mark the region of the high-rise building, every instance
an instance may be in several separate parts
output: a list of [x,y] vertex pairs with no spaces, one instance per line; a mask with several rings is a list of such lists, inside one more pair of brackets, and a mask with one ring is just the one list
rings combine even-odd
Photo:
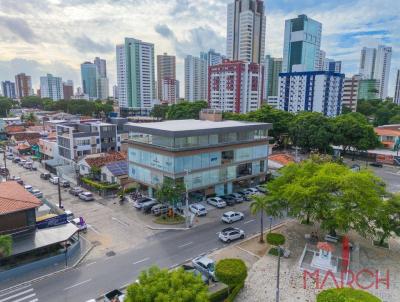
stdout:
[[233,3],[228,4],[227,11],[227,58],[233,61],[241,60],[241,61],[261,64],[264,57],[265,47],[265,43],[266,21],[264,3],[262,0],[234,0]]
[[98,57],[97,56],[94,60],[94,64],[96,65],[99,76],[99,77],[103,78],[107,78],[107,73],[106,60]]
[[47,74],[46,76],[40,77],[40,92],[41,98],[49,98],[55,101],[56,101],[60,100],[64,98],[63,91],[62,77],[55,77],[51,74]]
[[107,73],[106,60],[96,57],[94,60],[94,64],[96,65],[97,73],[97,98],[103,100],[107,99],[109,96],[109,81],[107,75]]
[[310,71],[306,72],[280,73],[279,100],[279,109],[295,113],[302,111],[322,112],[325,116],[335,117],[341,113],[343,89],[344,74],[322,71]]
[[160,101],[163,103],[170,104],[175,104],[177,99],[176,96],[176,81],[175,79],[167,78],[164,78],[161,80],[162,88]]
[[297,18],[291,19],[285,21],[284,45],[283,56],[283,64],[282,68],[283,72],[290,72],[317,71],[320,64],[320,55],[321,57],[320,48],[321,42],[322,24],[304,15],[299,15]]
[[342,63],[341,61],[337,61],[333,59],[330,59],[326,57],[326,52],[322,50],[319,51],[318,59],[315,71],[328,71],[337,73],[341,73],[341,67]]
[[208,66],[212,66],[217,65],[222,63],[225,58],[226,57],[219,53],[218,53],[213,49],[211,49],[207,52],[201,52],[200,54],[200,58],[206,61]]
[[163,79],[174,80],[176,79],[176,57],[165,53],[162,55],[157,55],[157,95],[160,100],[164,100],[168,97],[162,94],[163,90]]
[[263,66],[259,64],[239,61],[231,61],[225,60],[224,62],[218,65],[211,66],[209,69],[209,85],[208,100],[209,104],[212,109],[218,109],[227,112],[245,113],[259,109],[261,105],[263,90]]
[[398,105],[400,105],[400,69],[397,70],[396,82],[395,89],[395,93],[393,101],[395,103]]
[[15,76],[16,96],[21,99],[22,98],[33,95],[32,90],[31,76],[29,76],[24,73],[20,73]]
[[385,99],[388,95],[388,87],[390,71],[391,64],[392,48],[383,45],[379,45],[378,48],[370,48],[364,47],[361,51],[360,65],[359,72],[363,80],[369,80],[374,79],[379,81],[378,94],[378,98]]
[[193,101],[206,100],[207,98],[207,61],[203,60],[200,58],[189,55],[185,57],[184,67],[185,66],[184,72],[185,76],[185,100],[193,102]]
[[151,108],[155,99],[155,74],[154,51],[154,44],[145,42],[131,38],[125,38],[125,44],[117,45],[116,49],[117,63],[117,76],[118,92],[119,106],[122,108]]
[[113,98],[114,100],[118,100],[118,85],[114,85],[113,88]]
[[325,62],[326,58],[326,52],[322,50],[320,50],[318,55],[318,59],[317,63],[316,70],[321,71],[325,70],[324,69]]
[[274,58],[269,55],[268,54],[265,58],[263,63],[264,67],[264,85],[263,100],[267,100],[269,96],[277,96],[278,94],[279,79],[279,75],[282,71],[282,58]]
[[68,80],[67,82],[63,82],[63,90],[64,100],[71,100],[74,94],[73,80]]
[[14,83],[10,81],[5,81],[0,84],[2,84],[2,88],[3,96],[11,99],[15,99],[16,98],[15,83]]
[[351,111],[356,112],[358,99],[359,84],[360,80],[360,75],[355,75],[349,78],[345,78],[344,82],[343,93],[342,106],[345,106],[351,110]]
[[98,82],[97,67],[94,63],[88,62],[84,62],[81,66],[81,73],[82,83],[83,93],[88,96],[86,97],[90,100],[94,100],[98,99]]
[[175,81],[176,85],[175,91],[176,93],[176,99],[178,100],[180,97],[180,81],[178,80]]
[[379,99],[380,97],[379,91],[380,85],[380,81],[375,79],[363,79],[365,80],[360,80],[359,85],[358,96],[358,100],[370,100]]

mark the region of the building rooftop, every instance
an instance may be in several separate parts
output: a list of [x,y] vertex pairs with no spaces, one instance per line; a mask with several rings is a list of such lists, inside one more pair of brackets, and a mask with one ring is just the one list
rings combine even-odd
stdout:
[[175,136],[195,135],[208,134],[206,132],[214,132],[219,133],[242,130],[248,130],[271,129],[273,124],[267,123],[247,122],[228,120],[215,122],[213,121],[188,119],[190,120],[173,120],[160,122],[144,123],[139,124],[135,123],[126,123],[126,130],[135,131],[158,135]]
[[26,210],[36,208],[42,205],[42,202],[37,198],[27,191],[20,185],[14,181],[9,181],[0,183],[0,215],[2,215]]
[[110,163],[122,161],[126,161],[127,159],[127,154],[122,152],[111,152],[109,153],[95,154],[87,157],[84,159],[89,166],[92,167],[96,167],[100,168]]

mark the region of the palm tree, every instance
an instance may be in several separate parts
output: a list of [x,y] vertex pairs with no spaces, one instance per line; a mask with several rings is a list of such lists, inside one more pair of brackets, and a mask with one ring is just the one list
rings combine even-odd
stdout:
[[258,213],[262,214],[261,215],[260,222],[261,232],[260,239],[260,243],[264,243],[264,237],[263,233],[264,229],[264,213],[266,213],[269,205],[266,196],[254,195],[252,197],[253,201],[250,205],[250,210],[253,215],[255,215]]

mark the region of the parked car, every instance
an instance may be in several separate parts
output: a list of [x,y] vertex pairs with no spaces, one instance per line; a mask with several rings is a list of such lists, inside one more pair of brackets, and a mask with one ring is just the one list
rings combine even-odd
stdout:
[[94,197],[92,193],[90,192],[83,192],[78,195],[78,196],[81,200],[88,201],[93,201],[94,199]]
[[233,193],[231,194],[235,199],[237,203],[239,203],[244,201],[244,199],[242,195],[238,193]]
[[204,274],[193,266],[187,265],[185,265],[185,264],[180,267],[186,272],[192,273],[193,275],[198,276],[200,275],[202,279],[205,284],[209,284],[209,278],[208,276]]
[[1,175],[5,176],[9,174],[9,170],[5,167],[0,167],[0,175]]
[[229,227],[222,230],[218,235],[220,240],[224,242],[229,243],[232,241],[239,239],[243,239],[245,236],[245,235],[244,231],[238,228]]
[[220,198],[225,201],[228,206],[232,206],[236,204],[236,201],[234,197],[230,195],[224,195],[226,196],[221,196]]
[[16,157],[13,159],[13,163],[17,163],[17,164],[22,160],[18,157]]
[[217,280],[216,276],[215,275],[215,262],[211,259],[203,255],[200,256],[195,258],[192,261],[193,266],[203,274],[209,278],[216,282]]
[[265,185],[258,185],[257,187],[256,185],[256,189],[260,192],[264,194],[267,193],[267,189],[263,186]]
[[55,185],[58,184],[59,179],[60,178],[56,176],[52,176],[49,178],[49,182]]
[[157,216],[168,213],[169,207],[168,205],[162,204],[157,204],[151,208],[151,211],[153,215]]
[[243,190],[236,193],[242,196],[241,197],[243,198],[243,201],[250,201],[250,197],[249,197],[247,192],[244,191],[246,190]]
[[72,211],[68,210],[66,210],[65,209],[64,214],[66,214],[67,218],[67,221],[72,221],[75,217]]
[[75,188],[70,188],[68,192],[72,195],[75,196],[80,196],[78,195],[84,191],[82,189],[78,187],[73,187]]
[[60,181],[60,185],[65,188],[69,188],[70,186],[70,185],[69,181],[61,179]]
[[7,159],[12,160],[13,160],[14,157],[13,154],[8,154],[6,155]]
[[221,220],[224,222],[229,223],[229,224],[237,221],[245,219],[244,218],[244,214],[240,212],[239,212],[230,211],[223,214]]
[[218,208],[222,208],[226,207],[226,202],[219,197],[212,197],[207,199],[207,203],[214,206]]
[[104,300],[105,302],[109,302],[124,301],[125,300],[125,296],[120,290],[116,289],[109,292],[104,295]]
[[18,184],[23,185],[24,185],[24,183],[22,179],[20,178],[22,177],[14,176],[10,179],[17,182]]
[[30,169],[28,170],[32,169],[33,163],[34,162],[28,162],[28,161],[22,166],[26,169]]
[[44,172],[46,173],[41,173],[40,176],[41,179],[48,180],[50,179],[51,175],[50,173]]
[[81,219],[79,218],[75,218],[70,221],[70,222],[76,226],[78,227],[80,233],[81,232],[86,233],[87,231],[87,225],[82,219],[83,223],[81,223]]
[[144,198],[140,198],[136,200],[133,204],[134,207],[139,210],[142,208],[143,204],[152,200],[154,199],[147,197],[142,197]]
[[34,189],[30,192],[36,197],[39,198],[43,198],[43,194],[40,190],[36,189]]
[[28,192],[32,192],[33,188],[31,185],[26,185],[24,186],[25,190],[27,190]]
[[244,193],[249,196],[253,195],[257,195],[261,193],[260,192],[257,188],[249,188],[245,190],[244,189]]
[[371,165],[370,166],[381,168],[383,167],[383,164],[379,162],[373,162],[369,164]]
[[143,213],[147,214],[151,212],[151,210],[154,206],[158,204],[159,203],[155,200],[150,200],[150,201],[143,203],[141,209],[143,212]]
[[189,210],[194,214],[197,216],[206,216],[207,214],[207,209],[201,204],[192,204],[189,206]]
[[23,166],[24,166],[27,161],[23,159],[21,159],[18,163],[18,165],[22,167]]

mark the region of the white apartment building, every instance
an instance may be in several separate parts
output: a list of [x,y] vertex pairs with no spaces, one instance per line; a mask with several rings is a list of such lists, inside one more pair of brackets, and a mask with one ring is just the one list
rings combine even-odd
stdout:
[[41,98],[49,98],[55,101],[56,101],[60,100],[64,98],[62,78],[60,77],[55,77],[51,74],[47,74],[46,76],[40,77],[40,90]]
[[221,64],[210,67],[209,82],[209,92],[208,101],[211,108],[220,110],[227,112],[245,113],[259,109],[261,105],[263,90],[263,69],[262,65],[254,63],[247,63],[239,61],[230,61],[226,60]]
[[207,99],[207,61],[203,60],[200,58],[189,55],[185,59],[184,65],[185,87],[185,100],[190,102]]
[[326,116],[334,117],[341,113],[343,89],[344,75],[332,72],[318,71],[313,72],[303,72],[281,73],[279,79],[280,83],[279,88],[279,109],[295,113],[303,111],[321,112]]

